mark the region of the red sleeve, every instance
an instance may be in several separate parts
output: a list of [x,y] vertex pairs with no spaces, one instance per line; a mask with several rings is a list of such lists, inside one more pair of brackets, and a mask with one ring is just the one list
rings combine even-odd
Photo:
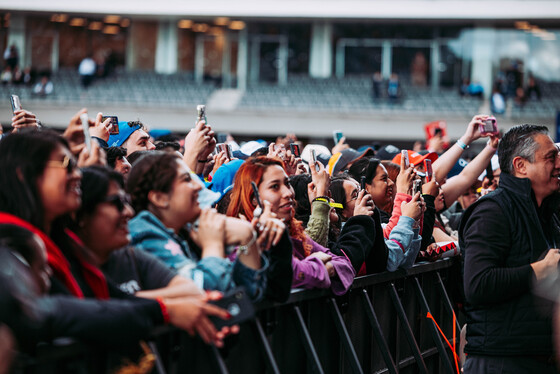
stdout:
[[395,197],[392,215],[389,222],[383,229],[383,234],[385,239],[389,239],[389,236],[392,230],[398,223],[399,219],[401,215],[401,205],[403,201],[409,202],[413,198],[410,195],[402,193],[397,193]]

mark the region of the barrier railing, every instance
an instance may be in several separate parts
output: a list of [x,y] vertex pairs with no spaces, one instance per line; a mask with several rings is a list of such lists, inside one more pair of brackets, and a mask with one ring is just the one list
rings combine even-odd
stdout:
[[[294,290],[288,301],[282,304],[264,303],[257,306],[258,318],[242,325],[240,334],[226,338],[226,348],[218,350],[175,330],[159,332],[150,345],[155,351],[158,358],[155,372],[163,373],[300,373],[457,373],[459,366],[457,359],[460,327],[453,310],[449,290],[456,285],[460,272],[457,259],[450,258],[431,263],[419,264],[407,271],[377,274],[356,278],[350,291],[342,297],[335,297],[327,290]],[[88,351],[65,347],[52,347],[34,357],[19,362],[19,368],[26,372],[41,371],[50,360],[52,367],[64,360],[83,362],[83,357]],[[95,372],[111,365],[96,363]],[[72,353],[65,356],[63,350]]]

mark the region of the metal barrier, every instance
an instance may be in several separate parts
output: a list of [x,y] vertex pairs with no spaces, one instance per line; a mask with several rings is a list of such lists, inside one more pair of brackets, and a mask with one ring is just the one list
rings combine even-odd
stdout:
[[[356,278],[350,291],[345,296],[335,297],[327,290],[294,290],[288,301],[282,304],[264,303],[257,306],[258,318],[241,326],[241,334],[227,338],[225,348],[220,350],[205,345],[198,339],[190,339],[187,334],[174,331],[160,333],[151,346],[155,349],[159,360],[156,369],[157,373],[275,373],[456,373],[458,369],[453,347],[458,351],[460,328],[449,297],[449,286],[456,285],[460,273],[457,259],[452,258],[430,263],[415,265],[411,270],[377,274]],[[45,362],[45,357],[41,357],[35,361]]]

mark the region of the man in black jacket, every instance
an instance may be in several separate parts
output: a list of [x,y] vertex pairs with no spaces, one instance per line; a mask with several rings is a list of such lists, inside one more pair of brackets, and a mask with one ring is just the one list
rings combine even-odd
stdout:
[[464,257],[464,288],[466,299],[467,329],[467,344],[465,350],[468,356],[464,366],[464,373],[557,373],[553,355],[551,313],[553,304],[537,297],[531,291],[533,282],[540,280],[558,267],[560,239],[557,192],[560,186],[560,158],[558,150],[543,126],[524,125],[514,127],[505,134],[499,146],[498,153],[502,173],[498,189],[477,201],[465,213],[459,230],[460,242]]

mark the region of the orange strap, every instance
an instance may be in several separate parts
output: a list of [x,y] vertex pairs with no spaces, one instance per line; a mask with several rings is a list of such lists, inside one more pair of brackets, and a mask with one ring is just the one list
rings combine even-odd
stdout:
[[428,312],[426,317],[432,320],[434,324],[453,353],[456,369],[458,374],[460,374],[458,362],[460,361],[456,352],[456,316],[453,310],[453,345],[451,345],[451,344],[432,315]]

